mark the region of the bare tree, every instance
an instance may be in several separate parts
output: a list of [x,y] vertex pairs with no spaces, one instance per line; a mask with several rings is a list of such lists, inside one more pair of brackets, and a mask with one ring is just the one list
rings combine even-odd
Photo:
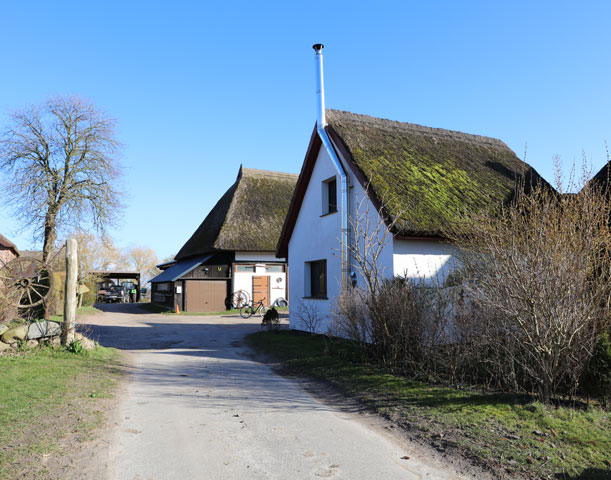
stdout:
[[116,246],[112,238],[108,236],[98,236],[94,234],[78,231],[70,235],[77,240],[79,247],[79,281],[89,281],[93,279],[92,272],[97,271],[106,271],[110,269],[123,268],[126,262],[123,252]]
[[119,145],[115,137],[115,120],[108,117],[91,103],[78,97],[68,97],[58,96],[41,105],[29,107],[13,114],[8,127],[0,139],[0,166],[5,174],[4,197],[14,209],[16,217],[21,221],[24,228],[33,227],[35,236],[43,239],[43,261],[47,259],[54,247],[59,230],[77,226],[92,226],[102,232],[117,220],[122,209],[121,196],[116,186],[120,173],[119,163],[117,158]]
[[142,285],[161,272],[156,266],[159,262],[157,255],[153,249],[142,246],[136,246],[128,249],[125,254],[124,260],[129,267],[141,274],[141,281]]

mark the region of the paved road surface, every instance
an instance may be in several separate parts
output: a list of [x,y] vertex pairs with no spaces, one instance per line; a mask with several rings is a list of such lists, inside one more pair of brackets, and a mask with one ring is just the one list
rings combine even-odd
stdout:
[[[418,479],[459,478],[430,458],[376,426],[373,419],[359,414],[354,407],[324,404],[305,390],[303,381],[291,380],[275,374],[271,368],[253,359],[243,341],[245,334],[259,330],[258,320],[246,321],[237,316],[221,317],[170,316],[147,313],[136,305],[105,306],[106,313],[87,318],[95,338],[103,345],[127,350],[131,371],[124,393],[111,452],[111,479],[125,480],[313,479],[319,478],[350,479]],[[400,459],[405,455],[411,456],[409,460]]]

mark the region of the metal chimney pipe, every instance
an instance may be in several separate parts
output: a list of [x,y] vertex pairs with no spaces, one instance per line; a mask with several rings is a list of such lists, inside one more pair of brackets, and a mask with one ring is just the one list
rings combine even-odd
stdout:
[[324,127],[327,125],[326,119],[325,106],[324,81],[323,70],[323,58],[322,51],[325,45],[321,44],[316,44],[312,46],[316,53],[315,57],[316,65],[316,84],[317,106],[317,122]]
[[317,114],[317,132],[337,171],[340,177],[341,193],[340,199],[341,219],[341,252],[342,274],[342,288],[346,289],[349,285],[350,272],[349,263],[349,242],[348,219],[349,210],[348,179],[344,169],[338,157],[331,141],[326,132],[325,127],[327,126],[325,108],[324,84],[323,69],[323,58],[322,54],[323,44],[316,44],[312,46],[315,51],[316,72]]

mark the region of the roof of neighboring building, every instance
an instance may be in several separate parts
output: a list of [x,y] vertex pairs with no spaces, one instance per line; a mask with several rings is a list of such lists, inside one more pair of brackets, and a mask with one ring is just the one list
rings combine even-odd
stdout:
[[[385,216],[395,222],[393,233],[408,237],[441,237],[445,225],[460,212],[477,210],[506,203],[512,199],[518,182],[528,186],[543,180],[533,168],[519,159],[505,143],[497,139],[383,119],[337,110],[327,110],[327,131],[341,157],[346,159],[349,167],[361,184],[366,189],[376,208],[382,208]],[[290,238],[321,143],[315,130],[312,138],[278,248],[277,255],[285,257]]]
[[3,248],[13,250],[13,251],[17,257],[21,254],[16,246],[16,245],[7,238],[4,235],[0,234],[0,246],[5,247]]
[[[51,252],[46,262],[51,265],[56,271],[60,271],[65,269],[65,243],[58,249],[56,249]],[[25,250],[21,252],[21,256],[26,257],[35,258],[41,261],[43,256],[43,251],[33,250]]]
[[602,189],[605,193],[609,194],[611,173],[611,162],[607,162],[588,183],[591,186],[598,189]]
[[294,190],[298,175],[292,174],[244,168],[240,167],[236,181],[226,192],[208,214],[196,231],[175,256],[177,260],[221,250],[228,251],[275,251],[276,247]]
[[206,256],[199,256],[176,262],[175,264],[171,266],[149,281],[149,283],[169,282],[173,282],[185,275],[199,266],[213,256],[211,254]]

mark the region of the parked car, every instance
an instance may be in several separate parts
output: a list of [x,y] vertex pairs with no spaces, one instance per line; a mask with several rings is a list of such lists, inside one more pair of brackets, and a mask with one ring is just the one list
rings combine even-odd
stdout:
[[110,303],[123,303],[128,301],[128,294],[125,287],[116,285],[109,288],[105,296],[104,301]]

